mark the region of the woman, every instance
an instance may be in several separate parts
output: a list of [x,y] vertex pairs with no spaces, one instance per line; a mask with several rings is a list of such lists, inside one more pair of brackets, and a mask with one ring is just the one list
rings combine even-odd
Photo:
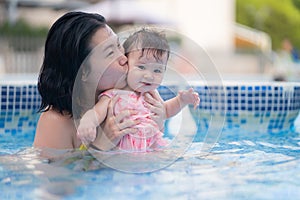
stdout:
[[[79,12],[70,12],[58,19],[53,25],[49,31],[45,45],[44,59],[38,82],[38,89],[42,98],[42,103],[40,109],[42,113],[38,122],[34,142],[34,146],[40,148],[45,148],[65,149],[78,148],[81,144],[76,134],[76,127],[73,119],[72,102],[72,98],[73,88],[76,77],[81,65],[85,59],[96,46],[108,40],[116,46],[120,46],[117,40],[110,40],[110,38],[115,38],[115,34],[106,23],[105,18],[97,14],[91,14]],[[97,71],[101,74],[96,92],[99,93],[105,90],[117,87],[123,87],[126,83],[125,79],[128,68],[127,63],[127,59],[124,55],[123,49],[119,48],[118,57],[113,60],[108,66],[101,66],[100,62]],[[123,119],[130,115],[132,111],[126,111],[115,117],[112,113],[110,105],[108,112],[107,120],[103,127],[107,141],[117,144],[122,136],[135,131],[131,126],[139,122],[129,120],[123,121]],[[165,114],[160,100],[155,93],[151,95],[147,94],[146,98],[153,113],[155,113],[154,120],[162,123]],[[105,55],[107,49],[103,49],[101,53]],[[98,55],[102,50],[98,49]]]

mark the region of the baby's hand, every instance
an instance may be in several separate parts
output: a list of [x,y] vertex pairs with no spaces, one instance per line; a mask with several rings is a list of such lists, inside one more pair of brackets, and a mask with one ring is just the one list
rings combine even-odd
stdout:
[[184,105],[188,104],[192,104],[194,105],[194,109],[196,109],[200,102],[200,100],[199,96],[197,92],[194,92],[193,88],[191,88],[187,91],[179,91],[179,95],[181,103],[185,104]]
[[97,117],[95,111],[92,109],[91,109],[84,115],[80,121],[80,123],[77,130],[77,134],[78,138],[82,141],[83,144],[87,145],[95,140],[97,131],[96,132],[97,125],[98,127],[97,121]]
[[96,127],[89,127],[88,125],[86,126],[87,125],[82,125],[80,124],[77,130],[77,134],[78,138],[82,141],[83,144],[88,145],[89,143],[94,141],[96,137]]

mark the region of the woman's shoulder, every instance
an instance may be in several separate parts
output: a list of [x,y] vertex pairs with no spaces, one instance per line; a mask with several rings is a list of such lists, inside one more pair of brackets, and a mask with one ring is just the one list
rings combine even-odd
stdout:
[[68,115],[64,115],[60,113],[50,109],[50,110],[42,113],[38,122],[36,130],[35,142],[35,146],[43,146],[57,148],[72,148],[74,140],[74,136],[76,136],[76,130],[73,119]]
[[56,111],[52,109],[51,109],[47,111],[42,113],[40,117],[40,119],[44,119],[48,121],[55,121],[64,122],[64,121],[66,122],[71,120],[72,118],[68,115],[63,114]]
[[70,115],[64,114],[62,114],[54,110],[49,110],[49,111],[42,113],[40,117],[39,122],[40,123],[52,129],[52,130],[54,129],[60,131],[60,130],[65,132],[76,131],[73,119]]

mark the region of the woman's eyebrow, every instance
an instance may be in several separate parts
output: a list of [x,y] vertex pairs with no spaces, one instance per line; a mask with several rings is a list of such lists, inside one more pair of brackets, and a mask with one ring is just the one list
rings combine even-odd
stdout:
[[105,50],[103,51],[107,51],[107,50],[114,47],[114,46],[115,45],[111,44],[109,45],[103,49]]

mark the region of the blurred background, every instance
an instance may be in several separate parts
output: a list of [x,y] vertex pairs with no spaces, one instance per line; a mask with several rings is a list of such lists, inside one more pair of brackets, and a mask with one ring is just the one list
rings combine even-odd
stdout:
[[[55,20],[67,12],[75,10],[102,14],[107,20],[109,25],[117,32],[125,30],[132,26],[143,25],[157,25],[170,28],[186,36],[205,49],[220,73],[225,77],[236,79],[258,79],[282,81],[300,81],[300,61],[299,57],[300,41],[300,0],[189,0],[0,0],[0,75],[11,74],[38,74],[41,65],[43,56],[43,47],[48,30]],[[173,40],[180,44],[180,37]],[[196,52],[194,56],[198,56]]]

